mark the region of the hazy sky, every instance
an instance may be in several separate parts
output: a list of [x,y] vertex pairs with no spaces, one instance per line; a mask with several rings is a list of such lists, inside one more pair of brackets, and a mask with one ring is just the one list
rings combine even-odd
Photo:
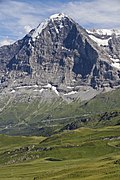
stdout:
[[0,0],[0,45],[4,44],[11,41],[14,41],[21,38],[33,28],[35,28],[42,21],[46,18],[55,13],[63,12],[71,17],[75,20],[81,25],[85,28],[119,28],[120,30],[120,0]]

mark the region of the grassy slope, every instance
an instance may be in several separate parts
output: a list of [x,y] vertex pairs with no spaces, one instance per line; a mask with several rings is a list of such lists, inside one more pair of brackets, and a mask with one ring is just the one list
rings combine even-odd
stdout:
[[[86,114],[89,114],[86,116],[91,118],[90,122],[89,122],[85,124],[83,123],[79,125],[82,126],[95,127],[99,127],[103,125],[115,125],[120,123],[120,114],[116,117],[114,117],[108,121],[109,120],[99,121],[99,120],[102,113],[107,112],[109,113],[115,111],[120,112],[120,89],[117,89],[117,90],[103,94],[101,94],[97,96],[88,102],[80,104],[82,103],[79,101],[75,101],[69,104],[68,104],[64,102],[60,99],[53,102],[42,102],[37,100],[32,102],[16,102],[10,101],[3,111],[0,114],[0,132],[12,135],[30,135],[28,134],[35,135],[45,135],[50,134],[55,131],[62,128],[64,126],[71,122],[73,122],[77,120]],[[5,129],[7,125],[12,127]],[[1,103],[3,104],[3,100]]]
[[[74,116],[79,116],[81,115],[80,102],[73,102],[70,104],[68,104],[60,100],[59,101],[49,102],[42,102],[36,101],[29,103],[13,103],[7,106],[5,110],[1,113],[0,114],[0,119],[1,131],[3,128],[5,133],[6,132],[8,133],[6,134],[25,135],[31,135],[35,134],[37,135],[42,134],[42,130],[39,129],[42,127],[47,128],[43,131],[46,132],[53,131],[53,129],[57,129],[65,124],[66,124],[71,121],[74,120]],[[12,128],[4,129],[4,127],[11,124]],[[2,129],[3,124],[4,126]]]
[[[36,144],[33,149],[21,153],[20,151],[13,153],[15,152],[10,150],[11,154],[6,154],[3,162],[2,160],[3,154],[0,153],[0,163],[1,161],[0,170],[0,180],[16,180],[20,179],[31,180],[35,179],[50,180],[69,180],[67,179],[76,180],[80,179],[87,180],[109,180],[107,179],[116,180],[120,180],[120,139],[117,137],[120,137],[120,126],[111,127],[107,127],[98,129],[82,128],[72,131],[66,131],[62,133],[54,135],[38,143],[33,137],[32,142],[34,145],[36,141]],[[17,145],[25,146],[26,142],[21,138],[21,140],[19,136],[18,144],[14,143],[14,149],[19,147]],[[1,141],[6,141],[8,145],[11,137],[5,136]],[[5,150],[6,152],[6,143],[2,142],[2,151]],[[26,157],[20,162],[20,157],[24,157],[22,156]],[[28,136],[28,142],[32,143],[31,140]],[[28,159],[29,156],[32,159]]]
[[98,113],[102,112],[118,110],[120,111],[120,89],[116,89],[116,90],[109,92],[98,95],[83,106],[84,110],[86,110],[88,112],[97,113],[98,111]]
[[13,136],[0,135],[0,153],[4,152],[5,150],[8,151],[18,148],[20,148],[22,146],[27,146],[35,143],[36,144],[43,140],[45,138],[41,136],[42,137],[36,137],[32,136],[34,137],[27,137],[23,136],[19,137],[19,136],[14,137],[16,136],[11,137]]

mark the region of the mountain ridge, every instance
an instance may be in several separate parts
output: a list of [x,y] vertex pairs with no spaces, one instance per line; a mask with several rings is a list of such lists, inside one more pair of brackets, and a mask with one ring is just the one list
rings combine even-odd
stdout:
[[[39,25],[36,29],[34,29],[22,39],[9,46],[4,46],[0,48],[0,62],[1,68],[0,72],[1,76],[1,89],[4,89],[4,87],[19,86],[24,86],[26,83],[26,86],[33,85],[37,84],[41,86],[41,84],[45,85],[50,84],[60,87],[60,85],[76,87],[77,86],[90,86],[94,88],[99,88],[119,85],[119,72],[116,66],[115,61],[113,62],[113,57],[109,55],[108,49],[102,48],[104,47],[99,47],[93,39],[91,39],[87,31],[76,23],[70,18],[66,15],[62,14],[58,14],[52,16],[47,20]],[[111,41],[112,46],[113,41]],[[114,50],[116,52],[115,47]]]

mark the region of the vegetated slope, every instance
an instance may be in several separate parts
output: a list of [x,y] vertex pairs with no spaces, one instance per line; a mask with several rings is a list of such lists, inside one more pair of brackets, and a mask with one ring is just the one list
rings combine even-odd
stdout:
[[0,135],[0,153],[4,152],[5,151],[9,151],[14,149],[19,148],[22,146],[26,146],[39,143],[41,141],[45,139],[46,138],[41,136],[37,137],[31,136],[32,137],[18,136],[11,137],[13,136]]
[[[97,129],[82,128],[72,131],[66,131],[62,133],[55,135],[45,139],[38,144],[31,145],[25,146],[25,144],[20,148],[12,149],[6,152],[6,147],[4,151],[4,145],[2,151],[0,154],[0,163],[1,161],[0,170],[1,174],[0,175],[0,179],[8,179],[12,180],[13,178],[16,180],[20,178],[27,180],[39,179],[48,180],[52,179],[61,180],[66,179],[64,180],[72,179],[79,180],[77,179],[100,180],[100,179],[107,180],[107,179],[114,180],[120,180],[120,126],[109,127]],[[10,137],[5,136],[6,140],[9,138]]]
[[[1,112],[0,117],[1,133],[11,134],[15,135],[31,135],[35,134],[37,135],[41,134],[46,135],[50,135],[55,130],[61,127],[75,118],[75,116],[80,116],[81,114],[80,106],[80,102],[73,102],[69,104],[63,101],[59,100],[54,100],[54,102],[44,102],[37,100],[35,100],[31,102],[24,102],[20,103],[18,102],[10,104],[5,108],[3,112]],[[75,114],[76,110],[77,111],[76,115]]]
[[95,111],[95,113],[106,112],[106,111],[111,112],[113,109],[113,111],[116,110],[120,110],[120,90],[119,88],[110,92],[104,93],[103,93],[97,96],[90,101],[85,104],[84,109],[88,112],[94,113]]
[[[87,102],[82,102],[78,99],[70,103],[65,102],[60,98],[54,99],[54,101],[41,101],[41,99],[34,99],[30,101],[26,100],[27,101],[17,101],[14,98],[7,104],[2,112],[0,112],[0,133],[12,135],[50,135],[60,130],[69,129],[74,129],[78,128],[82,126],[91,127],[96,127],[108,125],[115,125],[120,124],[120,88],[115,90],[107,93],[103,93],[97,96],[91,100]],[[9,102],[9,98],[5,101],[5,102]],[[27,94],[26,97],[27,99]],[[29,95],[28,98],[29,100]]]
[[76,129],[82,126],[92,127],[95,128],[111,125],[120,125],[120,89],[116,89],[116,90],[98,95],[89,101],[84,103],[81,106],[82,112],[84,112],[84,115],[80,117],[82,118],[77,118],[73,121],[69,123],[60,130],[65,130],[65,129],[69,130]]
[[97,96],[90,101],[86,103],[83,106],[84,111],[91,113],[91,117],[93,117],[92,121],[89,123],[91,123],[97,127],[101,126],[112,125],[116,125],[120,124],[120,89],[115,89],[117,90],[109,92],[102,94],[101,94]]

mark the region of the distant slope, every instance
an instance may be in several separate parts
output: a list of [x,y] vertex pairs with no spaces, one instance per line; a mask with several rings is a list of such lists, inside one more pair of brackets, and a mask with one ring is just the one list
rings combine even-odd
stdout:
[[[4,109],[0,114],[0,133],[8,134],[13,135],[50,135],[57,131],[58,131],[65,127],[69,127],[71,122],[75,128],[83,126],[97,127],[105,125],[116,125],[120,123],[120,89],[116,89],[116,90],[98,95],[94,98],[87,102],[82,102],[78,99],[70,103],[68,103],[60,98],[54,99],[54,101],[44,101],[40,99],[35,99],[31,96],[27,96],[20,98],[19,96],[20,101],[13,98],[8,104],[9,97],[2,101],[4,107],[5,102],[6,105]],[[31,98],[34,100],[27,101]],[[24,99],[22,102],[22,98]],[[73,129],[73,127],[70,128]]]
[[83,108],[88,112],[95,113],[110,111],[111,111],[119,110],[120,112],[120,89],[116,89],[116,90],[109,92],[101,94],[97,96],[85,104]]

